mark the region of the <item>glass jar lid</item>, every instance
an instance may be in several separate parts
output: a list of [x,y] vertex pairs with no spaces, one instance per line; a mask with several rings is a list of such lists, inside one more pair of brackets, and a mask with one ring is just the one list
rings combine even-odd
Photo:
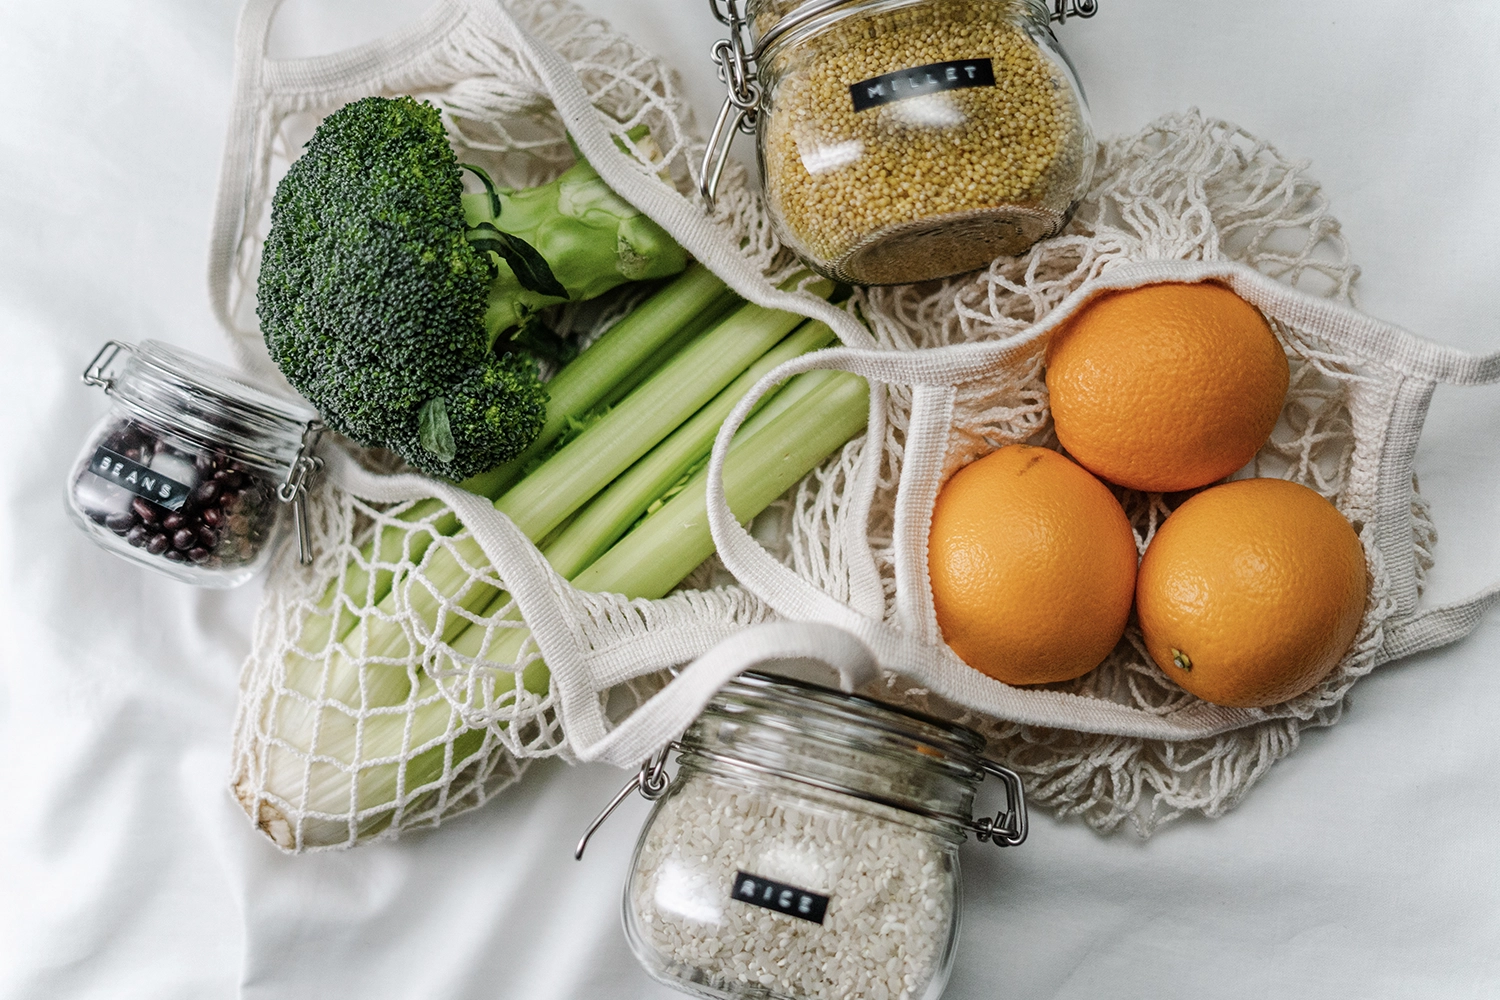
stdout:
[[718,769],[765,773],[960,826],[969,824],[976,786],[986,773],[980,755],[986,741],[970,729],[864,698],[790,679],[748,672],[725,685],[681,739],[681,763],[690,767],[703,761]]
[[[873,7],[883,11],[926,4],[932,0],[747,0],[746,15],[757,61],[769,58],[773,49],[791,38],[813,33],[843,17],[851,10]],[[1049,22],[1049,13],[1044,0],[964,0],[975,3],[1008,3],[1015,6],[1017,14],[1027,17],[1045,29]]]
[[203,447],[220,450],[244,462],[268,470],[287,470],[297,463],[305,432],[319,421],[316,411],[256,384],[230,369],[149,338],[137,346],[110,340],[82,375],[86,383],[99,386],[129,409]]
[[[999,846],[1016,846],[1026,841],[1028,824],[1023,788],[1018,774],[981,756],[986,740],[966,727],[843,692],[787,678],[747,671],[723,686],[681,738],[661,748],[590,824],[575,848],[575,857],[581,858],[592,835],[633,790],[649,800],[661,799],[670,788],[666,767],[670,752],[678,750],[681,767],[708,769],[747,776],[770,775],[822,792],[844,795],[940,823],[959,836],[965,831]],[[1006,789],[1006,806],[994,817],[973,818],[972,808],[977,785],[987,774],[999,778]]]

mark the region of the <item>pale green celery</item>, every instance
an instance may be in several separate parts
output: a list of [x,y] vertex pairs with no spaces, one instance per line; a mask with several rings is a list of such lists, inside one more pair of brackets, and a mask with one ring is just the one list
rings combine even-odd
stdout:
[[[750,520],[867,425],[869,390],[865,379],[848,373],[827,371],[796,376],[774,399],[790,398],[790,404],[767,416],[768,406],[741,427],[726,458],[723,482],[730,509],[741,522]],[[707,520],[706,469],[693,476],[688,485],[571,581],[579,589],[619,593],[632,598],[658,598],[666,595],[715,550]],[[499,630],[485,646],[488,630],[471,626],[448,644],[461,657],[493,661],[496,696],[510,688],[513,682],[504,671],[512,663],[529,633],[525,628]],[[509,596],[501,593],[483,614],[492,617],[505,609]],[[536,674],[540,663],[528,666],[528,674]],[[538,681],[528,675],[527,688]]]
[[[517,458],[460,484],[471,491],[494,499],[523,475],[526,465],[554,442],[569,424],[599,407],[613,404],[678,353],[684,344],[717,323],[738,299],[723,282],[700,264],[694,264],[617,323],[549,382],[548,417],[536,441]],[[387,597],[393,582],[391,571],[378,571],[372,576],[365,566],[371,563],[419,562],[436,536],[450,536],[459,530],[459,520],[450,512],[421,528],[405,529],[392,524],[381,527],[361,548],[362,561],[351,561],[345,570],[342,595],[353,608],[374,607]],[[340,588],[334,580],[318,603],[318,610],[305,618],[297,646],[309,656],[320,656],[331,637],[342,641],[361,619],[338,601],[337,616],[333,612]],[[418,502],[399,515],[399,519],[413,524],[443,509],[440,500],[429,499]]]
[[[267,771],[265,786],[298,808],[338,815],[352,808],[368,815],[356,823],[357,836],[371,836],[391,821],[398,773],[409,791],[440,777],[448,760],[459,771],[483,744],[483,729],[460,731],[448,738],[457,721],[426,671],[419,671],[416,692],[412,692],[409,672],[393,664],[389,670],[371,670],[346,704],[365,708],[390,707],[395,711],[366,717],[359,732],[352,717],[332,707],[317,708],[294,698],[281,698],[269,728],[284,740],[319,729],[318,758],[308,770],[304,757],[273,742],[264,748]],[[750,519],[865,426],[869,389],[863,379],[842,373],[815,372],[795,377],[740,429],[726,462],[724,481],[730,508],[741,521]],[[699,472],[686,487],[576,578],[575,585],[640,597],[662,597],[714,550],[705,515],[706,473]],[[496,664],[493,697],[502,697],[516,683],[510,668],[529,633],[524,627],[508,629],[483,650],[490,629],[464,628],[451,643],[465,657],[485,656]],[[403,746],[435,745],[403,765],[391,762],[362,769],[353,777],[335,762],[355,759],[356,737],[367,758],[383,747],[394,758]],[[350,832],[347,822],[315,819],[304,822],[302,847],[344,843]],[[268,835],[291,848],[289,821],[264,803],[254,818]],[[535,661],[523,670],[521,682],[528,691],[545,694],[550,680],[544,664]],[[483,614],[498,615],[509,599],[500,593]],[[360,673],[346,663],[339,672],[346,678]],[[242,801],[251,804],[247,779],[243,778]],[[409,698],[420,706],[403,712]],[[321,695],[335,698],[334,689],[332,684]]]
[[[713,398],[751,364],[804,321],[800,316],[746,303],[705,336],[691,344],[628,397],[494,503],[497,509],[509,516],[530,537],[543,537]],[[818,282],[824,295],[832,292],[832,282]]]
[[[541,547],[545,557],[563,578],[572,578],[612,546],[648,508],[709,452],[721,424],[738,402],[760,378],[784,362],[824,346],[835,338],[831,329],[821,322],[807,322],[761,357],[685,423],[620,476],[576,514],[567,528]],[[761,406],[773,399],[774,394],[762,397]]]
[[[508,515],[527,538],[538,540],[585,504],[621,472],[667,436],[803,321],[796,315],[747,304],[691,344],[617,406],[495,502],[496,509]],[[329,655],[340,662],[343,656],[404,661],[411,651],[406,625],[397,616],[403,611],[435,630],[445,603],[476,615],[496,597],[498,589],[474,580],[473,570],[489,563],[475,538],[468,536],[429,553],[422,567],[423,585],[406,588],[406,608],[398,608],[394,592],[375,606],[383,614],[364,617]],[[358,671],[329,665],[343,696],[360,697]],[[443,619],[439,635],[446,643],[469,623],[462,614],[449,614]]]
[[[624,468],[664,438],[802,321],[797,315],[745,305],[689,345],[619,404],[496,502],[496,508],[510,515],[530,540],[540,539],[600,491]],[[412,654],[405,616],[413,617],[448,643],[470,623],[465,616],[480,613],[499,593],[495,587],[473,580],[473,570],[489,563],[472,535],[426,554],[420,586],[407,587],[405,607],[398,607],[396,593],[388,593],[335,644],[316,648],[303,641],[286,659],[285,685],[310,697],[336,701],[354,707],[381,707],[405,703],[410,686],[403,670],[360,670],[356,661],[385,661],[396,667]],[[330,615],[305,618],[304,626],[330,622]],[[557,483],[568,482],[574,494],[560,497]],[[458,611],[448,613],[437,628],[443,605]],[[534,504],[552,505],[540,514],[531,508]]]
[[[869,390],[865,379],[848,373],[833,373],[821,389],[796,403],[767,423],[726,459],[723,477],[726,499],[735,517],[743,523],[751,519],[867,425]],[[706,468],[672,499],[572,581],[579,589],[622,593],[632,597],[661,598],[715,551],[706,516]]]

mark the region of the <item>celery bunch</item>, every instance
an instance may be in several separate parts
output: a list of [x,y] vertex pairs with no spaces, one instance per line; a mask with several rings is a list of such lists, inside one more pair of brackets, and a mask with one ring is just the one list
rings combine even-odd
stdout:
[[[704,464],[722,420],[756,380],[784,361],[832,342],[832,332],[822,323],[740,302],[710,273],[695,264],[618,324],[548,383],[551,402],[540,438],[520,457],[463,484],[488,498],[535,542],[558,572],[582,588],[642,597],[662,597],[714,551],[706,519]],[[408,507],[399,524],[384,524],[303,621],[280,678],[287,695],[268,700],[258,728],[275,737],[261,744],[264,789],[305,818],[296,834],[280,807],[258,799],[248,775],[241,777],[237,791],[259,826],[285,847],[317,847],[372,835],[389,824],[398,808],[433,793],[447,766],[455,772],[484,746],[483,730],[465,729],[424,668],[408,636],[412,617],[464,659],[494,662],[498,687],[515,682],[514,663],[528,632],[522,627],[490,630],[470,622],[501,614],[510,596],[474,578],[487,559],[471,536],[430,550],[436,538],[458,534],[458,520],[434,499]],[[724,471],[730,507],[742,521],[753,517],[865,426],[869,388],[856,376],[818,371],[794,378],[766,398],[736,436]],[[425,586],[407,586],[379,567],[402,561],[422,562]],[[544,694],[549,680],[544,664],[532,663],[517,678],[529,690]],[[579,425],[584,428],[559,448],[566,431]]]

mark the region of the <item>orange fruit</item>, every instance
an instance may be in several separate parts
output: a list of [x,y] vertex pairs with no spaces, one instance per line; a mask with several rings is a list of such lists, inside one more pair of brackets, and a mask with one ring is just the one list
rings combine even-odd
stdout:
[[1174,492],[1200,487],[1224,478],[1244,466],[1267,440],[1278,418],[1289,383],[1288,360],[1268,323],[1256,308],[1225,287],[1210,283],[1166,283],[1104,293],[1090,300],[1053,334],[1046,353],[1046,379],[1056,434],[1069,455],[1098,476],[1125,487],[1152,492]]
[[972,463],[947,480],[936,499],[929,538],[929,570],[937,618],[946,642],[962,660],[985,674],[1009,684],[1036,684],[1077,678],[1099,664],[1121,638],[1130,611],[1137,561],[1135,538],[1119,502],[1103,483],[1058,452],[1045,448],[1011,444]]
[[1327,499],[1305,486],[1281,479],[1260,478],[1228,482],[1193,496],[1168,517],[1150,543],[1139,567],[1136,603],[1140,625],[1149,654],[1172,681],[1202,699],[1224,706],[1261,708],[1293,698],[1315,685],[1338,663],[1357,634],[1366,604],[1366,564],[1362,546],[1350,523]]

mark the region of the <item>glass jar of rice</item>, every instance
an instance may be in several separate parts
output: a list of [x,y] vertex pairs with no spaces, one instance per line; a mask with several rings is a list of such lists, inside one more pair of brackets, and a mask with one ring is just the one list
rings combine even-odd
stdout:
[[[719,51],[721,61],[733,61],[735,49],[745,52],[740,67],[755,66],[754,108],[745,116],[754,121],[762,178],[772,220],[782,240],[813,268],[837,280],[869,285],[906,283],[944,277],[985,266],[997,256],[1021,254],[1039,240],[1059,232],[1091,182],[1095,145],[1082,90],[1052,31],[1044,0],[747,0],[747,42]],[[735,5],[726,19],[739,37]],[[725,68],[732,95],[736,73]]]
[[[679,771],[668,787],[662,772],[665,754],[654,765],[660,797],[637,844],[624,898],[626,933],[634,953],[655,979],[705,997],[910,1000],[935,997],[942,991],[953,958],[959,915],[959,846],[968,831],[1001,845],[1018,844],[1025,838],[1025,806],[1016,775],[980,757],[984,740],[970,730],[823,688],[747,673],[723,689],[677,745]],[[997,818],[972,819],[975,788],[986,772],[999,775],[1007,786],[1007,809]],[[647,793],[653,780],[649,764],[641,776]]]

